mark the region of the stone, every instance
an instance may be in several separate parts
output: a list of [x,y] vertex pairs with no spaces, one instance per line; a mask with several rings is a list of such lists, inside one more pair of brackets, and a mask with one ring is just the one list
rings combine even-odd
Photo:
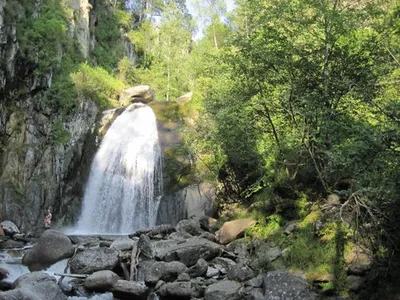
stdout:
[[203,232],[198,221],[191,219],[193,220],[182,220],[177,224],[176,229],[177,232],[182,232],[187,233],[193,236],[198,236],[202,234]]
[[372,264],[373,262],[370,254],[369,251],[360,246],[354,246],[352,250],[348,253],[345,256],[345,262],[349,265],[348,267],[348,271],[349,275],[365,275],[367,271],[371,270]]
[[198,277],[202,277],[206,275],[208,268],[208,264],[204,259],[200,258],[196,263],[196,264],[191,267],[190,268],[188,272],[189,275],[193,278]]
[[263,283],[263,277],[262,275],[258,275],[258,276],[251,279],[245,282],[245,286],[249,286],[255,288],[261,288]]
[[10,239],[5,241],[1,243],[0,244],[0,249],[8,249],[23,248],[25,245],[25,243],[20,241],[17,241]]
[[3,221],[1,224],[2,227],[4,232],[7,236],[13,236],[15,234],[20,233],[20,231],[16,225],[13,222],[9,221]]
[[135,243],[131,238],[127,237],[123,237],[116,239],[110,246],[110,248],[113,248],[117,250],[122,251],[131,250],[133,247]]
[[207,300],[237,300],[241,299],[241,297],[239,293],[239,291],[242,287],[240,283],[233,281],[227,280],[223,280],[209,286],[207,288],[205,292],[204,299]]
[[172,283],[167,283],[160,288],[159,293],[162,297],[165,297],[169,299],[190,299],[191,297],[191,283],[189,282],[170,282]]
[[145,234],[141,234],[139,239],[138,242],[138,248],[141,252],[144,255],[150,258],[154,257],[153,256],[153,249],[150,238],[149,236]]
[[63,259],[70,257],[74,254],[74,247],[71,241],[67,236],[62,233],[58,231],[52,230],[46,230],[39,239],[29,251],[24,255],[22,259],[22,263],[28,267],[30,271],[36,271],[43,270],[47,268],[57,262]]
[[298,231],[299,225],[299,221],[295,221],[297,220],[288,222],[284,231],[285,236],[286,235],[289,235],[296,231],[297,229]]
[[225,222],[221,228],[216,233],[216,238],[219,243],[223,244],[227,244],[233,241],[242,235],[246,229],[250,228],[257,223],[256,222],[255,220],[250,218],[245,218],[247,219],[242,219],[231,221]]
[[148,103],[155,100],[155,94],[154,90],[149,87],[151,86],[145,85],[138,85],[140,86],[131,87],[122,91],[120,95],[119,101],[123,107],[124,106],[128,105],[131,103],[136,103],[140,102],[144,103]]
[[360,290],[365,280],[365,278],[360,276],[357,276],[351,275],[347,277],[347,285],[350,291],[357,292]]
[[119,279],[120,279],[118,275],[113,272],[109,270],[102,270],[104,271],[99,271],[92,274],[87,278],[86,279],[84,284],[85,288],[91,291],[108,291],[112,289]]
[[204,238],[210,241],[215,242],[216,242],[216,236],[213,234],[209,232],[204,232],[199,236],[202,238]]
[[0,267],[0,281],[8,277],[9,273],[8,270],[3,267]]
[[157,241],[153,243],[153,247],[154,255],[158,260],[171,261],[177,260],[180,261],[189,267],[195,264],[201,258],[206,260],[210,260],[217,256],[221,254],[222,250],[219,245],[208,240],[196,237],[192,237],[183,242],[175,240]]
[[189,274],[187,273],[182,273],[178,275],[177,281],[179,282],[183,282],[190,281],[191,278]]
[[278,258],[282,256],[282,251],[278,248],[280,247],[275,247],[270,249],[265,253],[265,257],[269,260],[267,261],[272,262]]
[[249,267],[243,263],[238,263],[238,264],[231,266],[228,271],[227,275],[228,279],[237,281],[242,282],[243,282],[250,279],[254,277],[255,275],[254,271]]
[[219,270],[221,274],[227,274],[229,269],[233,266],[237,265],[236,264],[234,261],[228,258],[222,257],[216,257],[213,261],[215,267]]
[[327,200],[327,204],[332,205],[332,206],[335,205],[339,205],[341,204],[340,199],[340,197],[336,194],[330,194],[329,196],[328,194]]
[[1,224],[0,226],[0,237],[5,236],[5,233],[3,228]]
[[210,217],[204,216],[199,218],[199,222],[202,229],[212,233],[216,232],[218,229],[218,221],[215,219]]
[[115,298],[120,299],[147,299],[147,297],[149,293],[149,288],[144,285],[144,284],[137,282],[133,281],[119,280],[117,282],[112,289],[112,292]]
[[118,253],[115,249],[107,248],[91,248],[77,254],[72,261],[70,267],[71,273],[82,274],[91,274],[98,271],[105,270],[113,270],[118,262]]
[[293,276],[286,272],[276,271],[272,271],[264,274],[263,279],[263,289],[265,298],[268,299],[293,300],[291,299],[302,300],[310,300],[316,298],[308,284],[300,278]]
[[244,299],[249,300],[262,300],[269,299],[264,297],[263,290],[260,288],[252,288],[248,287],[246,288],[241,290],[240,293],[243,297]]
[[[16,290],[21,290],[23,297],[16,299],[26,299],[25,297],[29,297],[27,299],[35,299],[58,300],[65,300],[68,298],[63,293],[59,286],[58,286],[54,277],[42,272],[34,272],[32,273],[24,274],[17,279],[14,284]],[[32,294],[36,298],[30,298]],[[0,294],[0,299],[2,299],[1,296]]]
[[187,272],[187,267],[183,263],[176,261],[170,262],[153,262],[149,268],[148,266],[143,270],[144,274],[144,280],[147,284],[154,285],[160,280],[167,282],[171,282],[176,280],[179,274]]
[[207,270],[206,277],[209,278],[218,278],[219,276],[219,270],[217,268],[211,267],[209,266]]
[[176,99],[177,102],[182,105],[188,102],[192,99],[193,95],[193,92],[189,92],[181,96]]

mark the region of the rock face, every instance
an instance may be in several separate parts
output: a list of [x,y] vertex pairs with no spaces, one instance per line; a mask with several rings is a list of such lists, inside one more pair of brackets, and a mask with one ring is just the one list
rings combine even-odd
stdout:
[[23,275],[16,280],[14,284],[15,289],[10,291],[4,292],[0,292],[0,299],[4,299],[9,300],[18,299],[37,300],[41,299],[52,300],[66,300],[67,296],[63,294],[63,293],[57,284],[55,278],[47,274],[39,272],[34,272],[27,274]]
[[105,270],[113,270],[118,262],[118,253],[116,250],[109,248],[92,248],[77,254],[72,261],[71,266],[71,273],[82,274],[91,274],[98,271]]
[[289,300],[293,299],[304,300],[308,300],[315,299],[315,295],[313,294],[309,286],[306,282],[299,278],[291,275],[285,272],[273,271],[275,272],[269,272],[263,276],[263,289],[266,299],[272,299]]
[[157,216],[157,223],[177,224],[180,220],[192,217],[213,216],[215,211],[214,207],[215,193],[214,189],[209,185],[204,183],[197,185],[192,185],[171,194],[164,195],[161,199]]
[[226,222],[223,225],[220,230],[216,232],[217,241],[221,243],[222,244],[227,244],[231,242],[244,233],[244,230],[249,228],[256,224],[255,220],[249,218],[247,219],[243,219]]
[[35,271],[44,270],[58,261],[72,256],[74,252],[74,248],[71,241],[67,236],[60,232],[53,230],[46,230],[34,246],[23,257],[22,261],[24,265],[28,266],[30,271]]
[[148,103],[155,100],[155,92],[147,85],[141,85],[133,87],[124,90],[121,92],[119,102],[120,102],[122,106],[126,106],[132,103],[136,103],[140,102],[144,103]]

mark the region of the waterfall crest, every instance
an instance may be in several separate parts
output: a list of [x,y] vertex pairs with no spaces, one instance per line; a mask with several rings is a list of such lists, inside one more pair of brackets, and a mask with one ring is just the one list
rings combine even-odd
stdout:
[[151,108],[142,104],[133,104],[126,109],[113,123],[104,137],[92,163],[88,182],[85,190],[82,213],[78,222],[76,231],[82,234],[105,233],[115,234],[130,233],[138,229],[155,225],[162,185],[161,155],[155,115]]

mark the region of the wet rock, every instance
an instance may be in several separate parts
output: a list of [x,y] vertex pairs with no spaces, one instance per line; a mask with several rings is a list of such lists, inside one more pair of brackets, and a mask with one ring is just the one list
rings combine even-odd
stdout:
[[0,281],[6,278],[7,278],[8,274],[9,274],[8,270],[2,267],[0,267]]
[[194,278],[197,277],[201,277],[206,275],[208,267],[208,263],[203,259],[199,259],[196,264],[191,267],[188,272],[189,275]]
[[22,263],[27,266],[28,266],[29,270],[34,271],[44,270],[45,269],[58,261],[72,256],[74,252],[74,247],[71,241],[67,236],[60,232],[53,230],[46,230],[42,235],[34,246],[23,256]]
[[143,271],[144,275],[144,280],[147,284],[154,285],[160,280],[162,280],[166,282],[170,282],[176,280],[179,274],[187,272],[187,267],[181,262],[174,261],[172,262],[153,262],[150,266],[140,267]]
[[246,218],[248,219],[242,219],[231,221],[225,222],[221,228],[216,233],[216,238],[219,243],[223,244],[227,244],[233,241],[242,235],[243,235],[244,231],[245,230],[252,227],[252,226],[256,224],[256,221],[250,218]]
[[129,235],[130,238],[136,237],[140,237],[142,235],[146,235],[150,237],[160,234],[165,234],[163,235],[169,234],[175,231],[175,227],[174,227],[171,225],[165,224],[161,224],[163,225],[160,225],[149,228],[139,230]]
[[113,294],[115,298],[120,299],[147,299],[147,295],[149,294],[149,288],[145,286],[145,285],[138,282],[122,280],[118,280],[117,282],[112,289]]
[[205,292],[204,299],[207,300],[237,300],[241,299],[239,292],[241,288],[241,284],[237,282],[228,280],[223,280],[209,286],[207,288]]
[[254,271],[248,267],[248,266],[243,263],[239,263],[230,267],[227,274],[228,279],[237,281],[242,282],[250,279],[254,277],[255,275]]
[[91,274],[98,271],[105,270],[113,270],[118,262],[118,253],[116,250],[109,248],[92,248],[79,253],[75,256],[71,263],[71,273],[82,274]]
[[170,282],[172,283],[167,283],[160,288],[159,293],[161,297],[164,297],[170,299],[190,299],[191,297],[191,283],[189,282]]
[[[21,276],[15,281],[14,285],[16,290],[20,290],[23,296],[23,297],[15,299],[26,299],[25,297],[29,297],[27,299],[35,299],[58,300],[63,300],[68,298],[63,294],[60,288],[57,284],[55,278],[45,273],[37,272],[33,272]],[[33,294],[34,298],[30,298]],[[1,299],[1,293],[0,298]]]
[[206,260],[210,260],[217,256],[219,256],[222,250],[219,245],[208,240],[196,237],[193,237],[183,242],[175,241],[177,240],[158,241],[153,243],[153,247],[154,255],[157,259],[167,261],[173,261],[175,260],[180,261],[189,267],[195,264],[201,258]]
[[264,295],[266,299],[271,299],[290,300],[294,299],[301,300],[308,300],[315,299],[315,295],[313,294],[309,285],[304,281],[297,277],[291,275],[285,272],[273,271],[274,272],[269,272],[263,276],[263,283]]
[[14,236],[12,235],[16,234],[20,233],[20,231],[16,225],[13,222],[9,221],[3,221],[1,224],[2,228],[3,226],[4,233],[8,236]]
[[103,271],[99,271],[92,274],[87,278],[86,279],[84,285],[86,289],[93,291],[108,291],[112,289],[119,279],[120,279],[118,275],[113,272],[109,270],[105,270]]
[[25,243],[20,241],[16,241],[11,239],[9,239],[1,243],[0,244],[0,249],[6,249],[23,248],[25,245]]
[[113,248],[117,250],[122,251],[130,250],[132,249],[134,244],[135,244],[134,240],[128,237],[121,237],[123,238],[119,238],[113,242],[112,243],[109,248]]

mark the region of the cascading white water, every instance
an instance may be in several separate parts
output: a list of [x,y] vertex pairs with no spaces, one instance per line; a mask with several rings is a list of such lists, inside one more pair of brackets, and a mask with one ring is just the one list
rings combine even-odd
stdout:
[[85,190],[82,213],[78,222],[75,232],[82,234],[91,234],[96,233],[115,234],[130,233],[137,229],[149,227],[155,225],[162,184],[161,156],[155,115],[151,108],[142,104],[133,104],[126,109],[113,123],[106,133],[92,164],[88,183]]

